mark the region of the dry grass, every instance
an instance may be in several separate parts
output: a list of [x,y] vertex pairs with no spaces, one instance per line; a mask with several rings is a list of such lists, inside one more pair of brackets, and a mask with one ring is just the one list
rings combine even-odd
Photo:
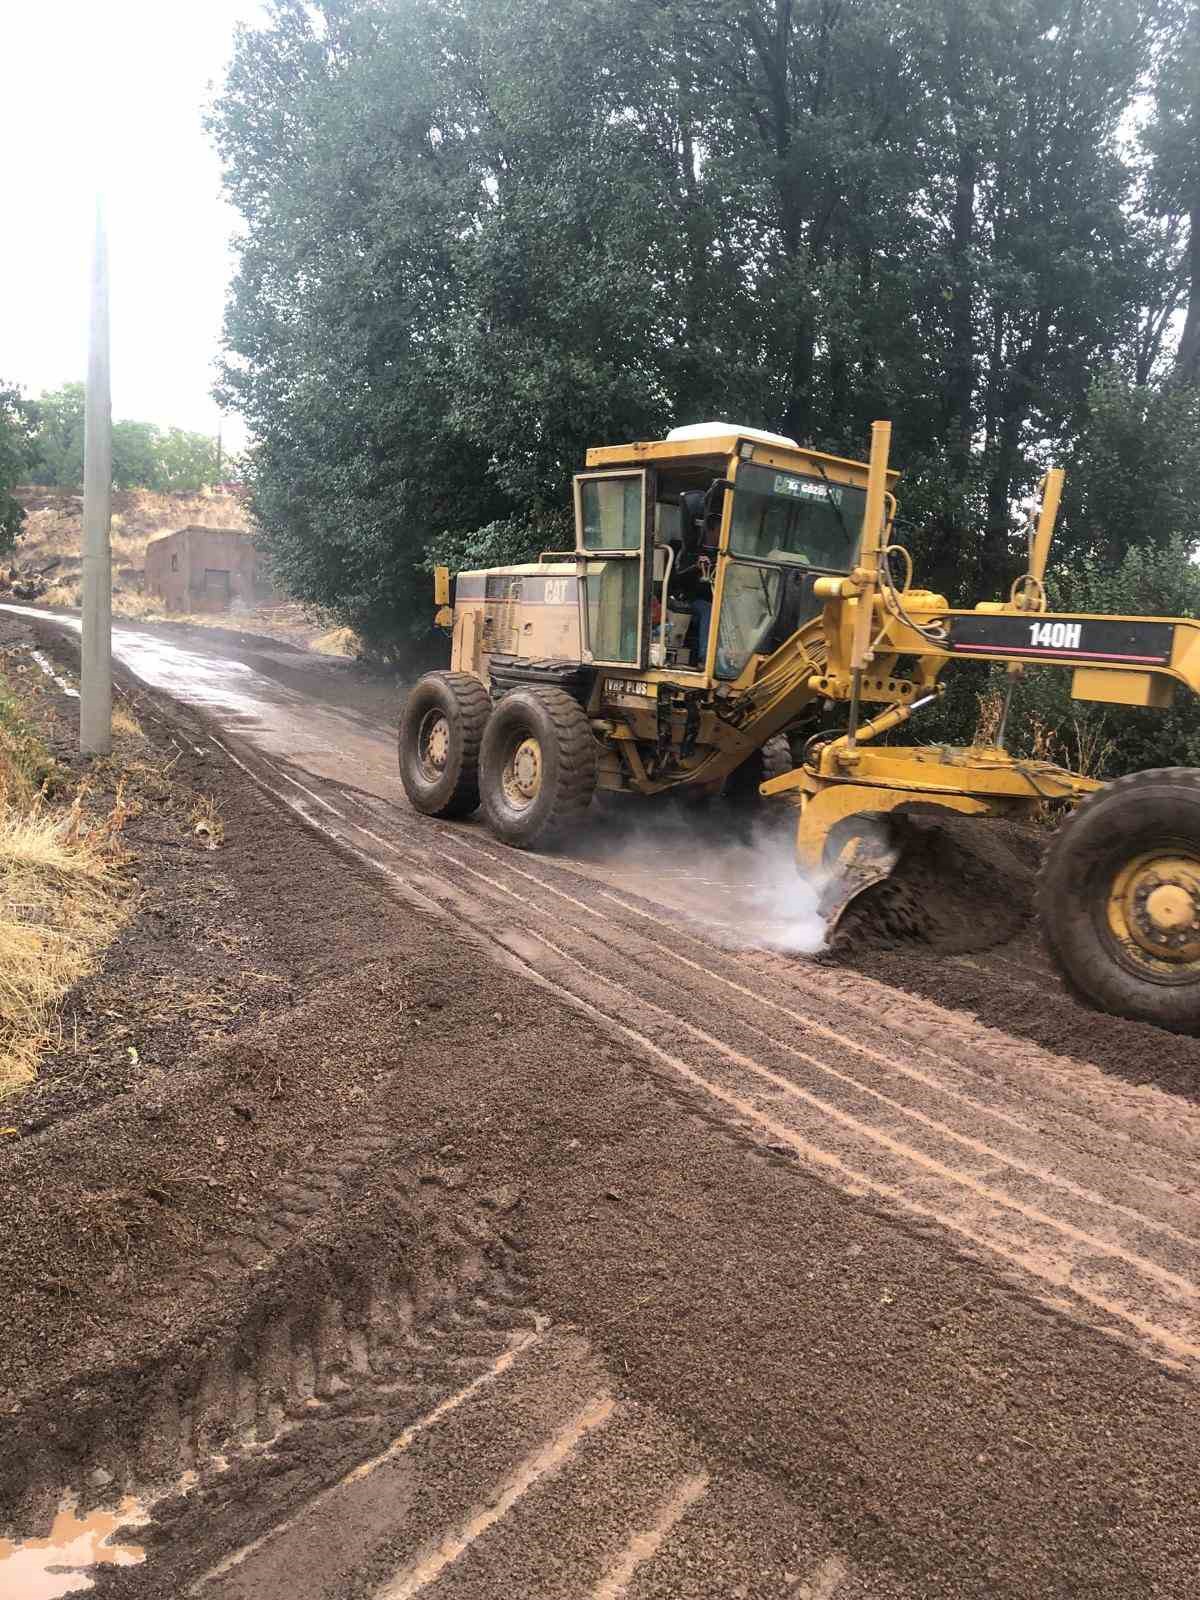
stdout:
[[189,819],[191,824],[193,835],[202,846],[209,849],[216,849],[223,843],[225,833],[224,824],[218,813],[219,809],[215,797],[207,797],[199,800],[193,808]]
[[1076,760],[1075,770],[1088,778],[1102,779],[1109,775],[1117,750],[1117,745],[1112,739],[1106,738],[1098,728],[1076,713],[1072,718]]
[[[157,494],[143,489],[115,493],[111,535],[114,570],[124,566],[143,567],[146,544],[157,535],[188,525],[223,527],[248,527],[246,508],[240,500],[229,496]],[[16,555],[22,566],[38,568],[56,556],[67,561],[81,554],[82,498],[66,491],[27,491],[31,498]]]
[[[1098,779],[1104,777],[1116,752],[1115,743],[1103,735],[1096,725],[1077,712],[1073,712],[1069,728],[1054,727],[1036,710],[1025,716],[1024,725],[1030,754],[1034,759],[1065,767],[1085,777]],[[1003,710],[1004,689],[993,687],[978,695],[979,714],[974,743],[982,748],[994,746]]]
[[85,812],[86,790],[79,790],[69,805],[55,805],[36,781],[38,771],[52,762],[36,753],[36,739],[21,721],[10,700],[0,698],[0,1097],[34,1078],[39,1055],[54,1034],[59,1004],[67,992],[88,973],[127,915],[127,899],[117,873],[122,854],[119,836],[128,811],[121,792],[107,817],[96,822]]
[[347,627],[337,627],[312,640],[309,647],[320,653],[354,658],[359,653],[360,641],[354,631]]
[[111,715],[111,724],[114,734],[137,739],[145,738],[140,724],[134,716],[124,706],[114,703]]
[[978,748],[994,748],[999,732],[1004,702],[1004,690],[996,687],[992,687],[977,695],[979,710],[974,742]]
[[1069,764],[1069,760],[1061,745],[1057,732],[1038,712],[1032,712],[1027,719],[1027,726],[1029,734],[1030,755],[1034,760],[1057,765]]
[[[119,618],[148,621],[195,621],[207,619],[181,617],[177,614],[168,614],[157,599],[134,590],[121,589],[114,589],[112,600],[113,615]],[[50,586],[37,604],[79,611],[81,604],[81,581],[77,578],[66,578]]]

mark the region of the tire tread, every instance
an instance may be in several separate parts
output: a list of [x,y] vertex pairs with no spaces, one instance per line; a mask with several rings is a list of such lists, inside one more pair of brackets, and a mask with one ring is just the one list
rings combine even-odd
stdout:
[[[462,740],[458,775],[450,796],[436,811],[425,813],[453,820],[468,817],[479,808],[480,800],[478,763],[483,732],[492,707],[491,697],[480,679],[468,672],[445,671],[427,674],[413,686],[413,695],[431,680],[438,680],[450,693],[458,714]],[[407,708],[401,726],[401,752],[408,722]],[[402,752],[400,762],[402,780],[404,776],[404,760]]]
[[[1094,845],[1091,838],[1096,818],[1115,808],[1114,835],[1124,833],[1119,819],[1132,806],[1132,826],[1136,830],[1138,797],[1156,790],[1173,790],[1189,805],[1200,803],[1200,768],[1163,766],[1121,776],[1085,797],[1057,831],[1041,863],[1035,890],[1035,903],[1043,938],[1070,988],[1087,1002],[1114,1013],[1178,1031],[1200,1031],[1200,984],[1156,985],[1151,979],[1139,980],[1127,972],[1088,930],[1082,908],[1081,875]],[[1200,806],[1196,815],[1196,847],[1200,853]]]
[[[591,804],[597,781],[597,744],[587,715],[574,697],[562,688],[538,685],[521,685],[509,691],[497,705],[496,711],[510,707],[517,696],[533,699],[542,707],[554,728],[558,757],[558,783],[551,808],[538,834],[539,838],[560,834],[580,818]],[[488,809],[486,795],[483,801],[485,813]]]

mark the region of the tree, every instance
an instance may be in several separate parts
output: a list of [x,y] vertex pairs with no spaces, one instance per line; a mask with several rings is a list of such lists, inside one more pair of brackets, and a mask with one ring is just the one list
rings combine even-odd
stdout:
[[32,447],[34,423],[31,405],[16,387],[0,382],[0,555],[11,550],[20,531],[25,514],[22,506],[12,493],[13,488],[24,480],[33,459]]
[[34,483],[58,487],[75,487],[83,483],[85,387],[82,383],[67,383],[57,390],[43,393],[36,402],[36,419],[35,454],[32,475]]
[[[114,421],[112,435],[113,484],[120,489],[144,488],[162,491],[194,492],[217,480],[216,441],[209,436],[127,419]],[[32,481],[58,487],[77,487],[82,483],[84,459],[85,387],[79,382],[42,395],[34,404],[36,428],[33,444]]]
[[[1006,591],[1021,561],[1014,506],[1053,458],[1071,458],[1085,478],[1066,523],[1078,550],[1122,551],[1097,452],[1080,444],[1093,421],[1124,440],[1122,505],[1166,507],[1169,522],[1141,517],[1141,536],[1160,543],[1180,532],[1181,494],[1158,494],[1154,473],[1187,474],[1155,456],[1156,394],[1169,350],[1176,249],[1150,199],[1152,158],[1129,141],[1130,115],[1156,83],[1162,127],[1171,103],[1164,51],[1180,0],[729,0],[313,0],[277,0],[265,27],[240,31],[229,78],[210,120],[245,232],[227,315],[222,398],[251,424],[254,504],[277,568],[291,588],[382,642],[427,628],[426,552],[434,545],[463,561],[537,547],[545,520],[560,515],[586,447],[722,414],[859,455],[873,417],[893,416],[905,517],[922,579],[958,599]],[[1095,385],[1105,373],[1130,392],[1123,422]]]
[[112,470],[114,486],[120,489],[139,487],[158,489],[165,487],[158,446],[158,430],[151,424],[122,420],[114,423],[112,431]]
[[1110,372],[1093,386],[1079,434],[1064,462],[1068,472],[1061,517],[1052,549],[1052,564],[1064,585],[1070,585],[1070,574],[1086,565],[1099,574],[1118,570],[1132,550],[1152,553],[1165,549],[1200,550],[1200,390],[1170,384],[1157,388],[1130,385],[1118,372]]
[[217,443],[213,437],[172,427],[165,430],[154,430],[155,469],[165,489],[176,492],[194,492],[217,481]]
[[1159,219],[1169,258],[1174,255],[1176,276],[1166,310],[1168,315],[1179,306],[1186,312],[1173,374],[1177,383],[1200,386],[1200,11],[1187,0],[1171,0],[1167,7],[1159,43],[1152,116],[1145,135],[1149,156],[1149,209]]

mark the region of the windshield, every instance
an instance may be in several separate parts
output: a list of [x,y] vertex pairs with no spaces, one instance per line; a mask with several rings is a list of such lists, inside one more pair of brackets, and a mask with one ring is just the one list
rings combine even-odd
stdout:
[[848,572],[853,568],[863,518],[866,495],[865,488],[824,481],[819,475],[798,475],[748,463],[740,466],[736,476],[730,546],[733,554],[757,560],[803,565],[836,572]]

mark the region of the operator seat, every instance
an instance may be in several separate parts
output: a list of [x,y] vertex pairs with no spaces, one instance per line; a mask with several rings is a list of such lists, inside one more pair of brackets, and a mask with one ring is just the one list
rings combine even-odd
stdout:
[[680,495],[680,517],[681,555],[692,559],[684,564],[690,565],[698,554],[703,541],[706,494],[700,490],[685,490]]

